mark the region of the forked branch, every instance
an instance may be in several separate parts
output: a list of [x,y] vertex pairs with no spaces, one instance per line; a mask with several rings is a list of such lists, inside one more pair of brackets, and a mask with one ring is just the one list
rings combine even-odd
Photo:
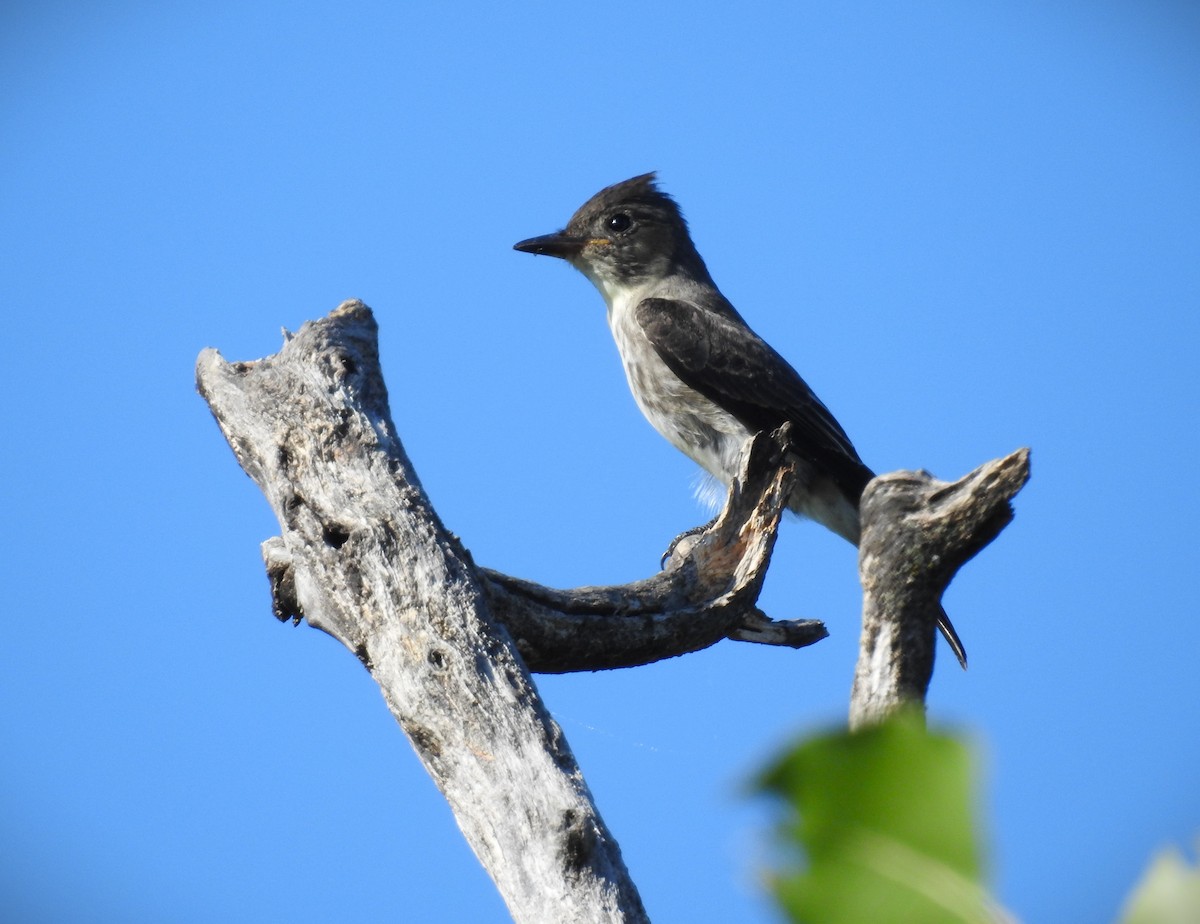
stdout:
[[789,645],[809,644],[825,634],[819,623],[773,624],[755,608],[792,471],[779,463],[777,443],[764,434],[744,456],[743,479],[720,518],[675,568],[629,587],[559,592],[476,568],[467,552],[439,521],[397,437],[379,365],[376,323],[368,307],[354,300],[288,338],[279,354],[255,362],[227,363],[212,349],[200,354],[197,383],[243,468],[261,487],[281,524],[281,536],[263,543],[277,617],[304,619],[343,642],[369,668],[400,725],[457,816],[460,826],[518,921],[643,921],[646,915],[614,839],[601,820],[564,737],[546,710],[527,669],[575,670],[636,664],[695,650],[732,634]]
[[[379,364],[376,322],[366,305],[353,300],[287,338],[279,354],[254,362],[229,363],[209,349],[197,361],[197,384],[243,468],[261,487],[279,520],[282,534],[262,544],[277,617],[301,619],[341,640],[373,674],[389,707],[455,813],[461,828],[518,921],[637,922],[647,917],[615,841],[601,819],[564,736],[541,701],[529,671],[558,672],[631,666],[694,651],[725,638],[794,647],[809,645],[827,634],[817,620],[771,621],[756,605],[795,470],[782,451],[787,433],[760,434],[749,443],[723,512],[695,541],[677,549],[665,571],[631,584],[560,591],[478,567],[456,537],[444,529],[407,458],[393,424]],[[865,587],[863,651],[855,681],[852,720],[859,725],[907,700],[922,700],[932,671],[933,609],[954,572],[999,531],[1012,515],[1007,503],[1027,475],[1027,455],[1018,453],[949,486],[922,474],[899,473],[874,480],[864,496],[860,567]]]

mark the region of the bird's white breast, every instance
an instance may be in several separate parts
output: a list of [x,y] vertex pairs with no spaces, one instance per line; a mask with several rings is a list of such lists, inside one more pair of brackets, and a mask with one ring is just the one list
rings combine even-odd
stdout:
[[646,297],[670,297],[670,292],[648,291],[648,287],[611,290],[598,284],[608,304],[608,321],[634,398],[646,418],[660,434],[724,484],[728,484],[735,472],[738,451],[751,433],[730,414],[685,384],[664,362],[646,336],[636,318],[635,307]]

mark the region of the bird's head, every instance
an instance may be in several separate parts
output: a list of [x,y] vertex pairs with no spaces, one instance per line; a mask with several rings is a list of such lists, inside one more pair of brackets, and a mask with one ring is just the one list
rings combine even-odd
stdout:
[[517,251],[555,256],[566,260],[586,275],[610,300],[616,290],[636,286],[680,272],[708,275],[691,240],[686,222],[678,205],[670,196],[657,188],[655,173],[647,173],[603,189],[580,207],[561,231],[521,241],[513,246]]

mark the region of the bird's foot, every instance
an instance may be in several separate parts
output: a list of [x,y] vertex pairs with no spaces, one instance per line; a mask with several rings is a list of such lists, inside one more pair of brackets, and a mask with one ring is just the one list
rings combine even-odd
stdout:
[[660,559],[660,570],[667,570],[673,562],[677,563],[682,561],[701,539],[703,535],[716,523],[716,516],[705,524],[691,528],[677,535],[670,543]]

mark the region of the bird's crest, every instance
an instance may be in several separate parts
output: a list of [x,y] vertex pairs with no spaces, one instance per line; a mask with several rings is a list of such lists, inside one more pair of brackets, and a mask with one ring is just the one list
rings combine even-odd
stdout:
[[606,187],[597,193],[580,208],[572,219],[572,225],[578,220],[590,217],[618,206],[643,207],[654,212],[666,213],[685,224],[682,212],[675,200],[657,186],[657,172],[649,172]]

